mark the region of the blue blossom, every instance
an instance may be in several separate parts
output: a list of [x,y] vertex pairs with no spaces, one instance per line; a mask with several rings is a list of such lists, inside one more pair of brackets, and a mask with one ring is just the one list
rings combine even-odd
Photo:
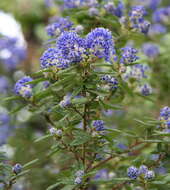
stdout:
[[11,70],[16,69],[17,65],[26,58],[26,51],[25,47],[20,47],[18,44],[18,40],[15,38],[4,37],[0,39],[0,59],[4,65],[4,66],[7,70]]
[[97,0],[64,0],[64,7],[67,8],[71,9],[70,8],[72,9],[73,8],[79,8],[83,6],[88,6],[89,7],[96,6],[98,4]]
[[50,48],[46,50],[43,54],[40,59],[40,63],[42,68],[48,68],[54,66],[54,67],[64,69],[69,67],[69,65],[70,61],[66,59],[63,58],[60,51],[56,48]]
[[121,143],[119,143],[118,142],[117,147],[122,150],[127,150],[128,148],[125,144]]
[[62,59],[69,60],[70,63],[77,63],[83,60],[84,57],[86,53],[86,44],[85,39],[81,38],[77,33],[73,32],[64,32],[58,37],[57,41],[57,45],[56,45],[58,50],[60,51]]
[[23,168],[21,164],[17,164],[13,167],[13,171],[16,175],[17,174],[21,173],[22,169]]
[[89,48],[90,53],[91,53],[99,58],[105,58],[106,61],[110,61],[110,59],[113,53],[114,49],[114,45],[111,32],[107,29],[103,28],[96,28],[89,33],[86,38],[87,43],[87,47]]
[[115,6],[113,2],[108,2],[108,3],[104,5],[104,7],[106,10],[108,12],[120,18],[121,17],[123,16],[124,6],[124,4],[120,1],[119,0],[117,7]]
[[76,177],[74,181],[74,183],[78,185],[82,183],[82,177]]
[[95,127],[96,131],[104,131],[105,129],[105,125],[104,127],[105,124],[103,120],[96,120],[94,121],[93,122],[93,126]]
[[90,16],[98,16],[99,14],[99,10],[97,8],[93,7],[91,7],[88,11]]
[[170,15],[170,6],[166,7],[163,7],[156,10],[153,15],[153,21],[156,22],[164,23],[166,23],[164,24],[169,23]]
[[144,20],[140,20],[138,23],[138,27],[137,27],[141,33],[147,34],[149,30],[150,26],[151,25],[149,21],[142,19]]
[[131,9],[131,10],[129,14],[131,20],[137,20],[141,19],[146,15],[146,11],[144,7],[145,6],[139,5],[135,6],[134,5]]
[[31,77],[27,76],[24,77],[17,81],[15,85],[14,90],[16,94],[25,98],[29,98],[28,99],[32,97],[33,93],[32,95],[32,91],[33,85],[29,84],[25,84],[25,83],[33,81],[33,79]]
[[9,82],[8,78],[4,76],[0,76],[0,93],[4,94],[7,93],[7,92],[9,88]]
[[49,129],[49,131],[51,135],[55,135],[59,137],[63,136],[62,135],[62,130],[54,128],[55,127],[53,127]]
[[96,174],[94,178],[96,180],[107,180],[109,176],[108,175],[108,170],[106,169],[103,169],[99,170]]
[[146,174],[148,171],[148,167],[144,165],[141,165],[139,168],[139,174],[141,175],[142,174]]
[[156,58],[159,53],[159,47],[153,43],[144,43],[142,47],[142,49],[145,55],[149,57],[150,58]]
[[129,46],[124,47],[126,48],[122,48],[122,50],[120,62],[122,64],[130,64],[134,62],[140,58],[137,56],[136,55],[138,51],[134,48]]
[[142,5],[153,10],[155,10],[160,4],[162,0],[136,0],[138,4]]
[[101,81],[102,80],[109,84],[109,86],[110,84],[112,89],[117,89],[118,87],[118,80],[116,78],[109,75],[105,75],[101,77]]
[[160,110],[160,119],[164,121],[169,121],[170,119],[170,107],[167,106],[163,108]]
[[78,170],[75,174],[75,176],[79,177],[83,177],[84,175],[84,171],[82,170]]
[[147,96],[151,94],[152,94],[152,89],[150,85],[149,84],[145,84],[140,87],[140,91],[143,96]]
[[71,94],[69,93],[65,96],[64,96],[63,100],[59,103],[60,107],[64,108],[69,106],[70,104],[71,106]]
[[136,167],[132,166],[127,169],[127,173],[128,177],[135,180],[135,178],[136,180],[139,175],[139,171]]
[[166,168],[162,166],[155,168],[155,170],[154,170],[156,174],[166,174],[167,172],[167,168]]
[[57,18],[54,23],[49,24],[46,28],[47,34],[52,37],[58,36],[59,35],[63,32],[67,30],[70,30],[72,28],[73,24],[68,17],[64,18],[60,17],[62,18]]
[[154,178],[155,176],[155,175],[154,171],[149,170],[149,171],[146,172],[144,177],[145,179],[150,180]]
[[148,35],[152,37],[152,36],[157,35],[163,34],[167,32],[167,28],[163,25],[158,23],[154,24],[152,24],[149,29]]
[[43,86],[45,89],[49,87],[50,86],[50,82],[48,81],[44,81],[43,84]]

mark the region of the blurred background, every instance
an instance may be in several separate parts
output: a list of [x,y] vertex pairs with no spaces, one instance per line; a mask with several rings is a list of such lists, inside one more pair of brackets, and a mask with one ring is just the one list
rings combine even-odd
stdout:
[[[52,0],[1,0],[0,3],[0,99],[13,95],[13,87],[16,81],[23,76],[34,72],[40,69],[39,59],[46,46],[46,42],[49,38],[46,32],[45,28],[48,24],[50,19],[55,16],[61,16],[61,9],[59,5]],[[125,0],[124,2],[129,6],[137,4],[143,4],[150,13],[146,16],[151,23],[151,28],[147,37],[134,39],[135,44],[140,50],[139,54],[144,64],[146,64],[150,67],[149,82],[153,89],[152,101],[140,97],[134,98],[128,95],[124,101],[124,105],[125,109],[116,111],[109,110],[105,113],[108,117],[108,122],[111,126],[119,128],[127,128],[132,130],[136,133],[142,129],[138,127],[138,123],[134,121],[134,118],[142,119],[149,117],[158,118],[160,108],[170,105],[170,51],[170,20],[166,23],[155,22],[152,18],[158,8],[170,5],[169,0],[159,0],[155,8],[151,4],[151,0]],[[55,177],[61,167],[62,169],[67,160],[60,159],[60,156],[49,157],[45,154],[51,145],[51,142],[45,143],[33,143],[36,138],[46,133],[48,126],[41,115],[35,116],[24,107],[21,110],[21,105],[14,102],[7,103],[1,102],[0,107],[0,150],[6,152],[7,156],[10,160],[11,164],[19,163],[23,164],[38,157],[41,161],[31,170],[31,174],[27,175],[23,178],[14,186],[13,190],[40,190],[45,189],[55,181]],[[149,55],[142,49],[147,41],[156,45],[157,49],[155,54],[152,54],[153,46]],[[119,137],[120,142],[124,145],[128,143],[123,138]],[[167,163],[163,163],[162,166],[165,171],[167,167]],[[74,21],[78,24],[82,24],[80,19]],[[152,155],[156,155],[151,150],[148,150]],[[89,31],[91,26],[85,26]],[[104,186],[99,189],[104,189]]]

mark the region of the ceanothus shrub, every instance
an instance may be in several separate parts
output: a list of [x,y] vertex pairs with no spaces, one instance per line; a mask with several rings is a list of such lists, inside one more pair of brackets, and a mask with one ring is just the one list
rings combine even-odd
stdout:
[[[40,71],[24,77],[17,81],[14,90],[17,96],[13,98],[19,99],[25,104],[29,104],[28,109],[35,114],[44,116],[48,127],[47,134],[39,138],[35,142],[47,142],[53,138],[53,146],[47,152],[47,156],[56,156],[56,159],[67,159],[64,170],[59,166],[59,172],[56,176],[56,181],[47,189],[72,189],[76,190],[99,189],[103,187],[108,190],[127,189],[161,189],[162,185],[168,185],[169,174],[163,175],[156,173],[156,169],[162,164],[164,160],[168,160],[170,117],[170,107],[161,108],[160,117],[154,119],[148,118],[143,121],[136,119],[138,123],[143,129],[140,135],[127,128],[114,127],[109,124],[107,119],[109,110],[115,112],[120,109],[124,110],[124,101],[130,94],[133,98],[140,97],[153,101],[153,96],[155,92],[151,87],[150,80],[152,69],[147,64],[142,62],[140,48],[144,48],[145,54],[153,61],[159,54],[159,50],[150,51],[148,46],[139,46],[133,38],[135,34],[144,39],[149,31],[150,23],[145,17],[147,13],[144,6],[138,5],[131,7],[130,10],[122,2],[112,3],[108,1],[102,2],[86,0],[78,1],[73,1],[63,1],[62,7],[63,11],[63,15],[70,16],[65,18],[58,18],[47,27],[47,34],[54,39],[47,42],[47,47],[40,59]],[[150,151],[147,155],[148,147],[152,148],[152,152],[159,156],[153,160],[149,159]],[[17,164],[13,170],[16,175],[16,177],[23,167]],[[126,140],[127,144],[121,144],[119,140],[120,135]],[[84,21],[80,18],[82,10],[84,15]],[[71,21],[72,16],[76,20],[75,24]],[[154,17],[154,20],[163,21]],[[77,29],[77,23],[81,31]],[[40,84],[45,87],[39,88]]]

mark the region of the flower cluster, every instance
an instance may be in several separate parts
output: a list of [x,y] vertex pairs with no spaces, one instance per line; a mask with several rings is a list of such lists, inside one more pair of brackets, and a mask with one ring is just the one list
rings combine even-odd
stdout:
[[87,48],[89,48],[90,53],[91,53],[99,58],[103,58],[107,61],[110,61],[111,56],[114,51],[114,45],[111,32],[107,29],[103,28],[97,28],[93,30],[87,35],[86,40],[87,44]]
[[69,93],[65,96],[64,96],[63,100],[59,103],[60,107],[64,108],[69,106],[71,103],[71,94]]
[[18,44],[18,40],[15,38],[4,37],[0,39],[0,60],[4,63],[4,67],[9,70],[11,70],[15,69],[18,64],[26,58],[26,51],[25,47],[20,47]]
[[141,86],[140,87],[140,91],[143,96],[150,96],[148,95],[152,94],[152,89],[150,85],[149,84],[145,84]]
[[54,128],[50,128],[49,131],[51,135],[54,135],[59,137],[62,136],[62,130]]
[[152,43],[144,43],[142,49],[145,55],[150,58],[156,58],[159,54],[159,50],[158,46]]
[[159,119],[161,122],[161,127],[164,129],[166,129],[166,131],[169,131],[170,127],[170,107],[167,106],[165,107],[160,110],[160,114]]
[[120,1],[119,1],[117,6],[115,6],[113,2],[108,2],[108,3],[104,5],[104,7],[108,13],[112,14],[120,18],[121,17],[123,16],[124,8],[124,4]]
[[166,33],[167,29],[164,25],[157,23],[156,24],[152,24],[149,30],[148,34],[150,37],[154,37],[153,36],[162,34]]
[[127,173],[128,177],[134,180],[136,180],[139,176],[143,177],[144,175],[144,179],[149,180],[153,179],[155,176],[155,175],[154,171],[150,170],[148,170],[148,167],[144,165],[141,165],[139,168],[139,169],[134,166],[132,166],[127,169]]
[[146,11],[144,7],[140,5],[139,5],[132,7],[132,8],[129,14],[130,18],[130,23],[132,28],[136,29],[145,34],[147,34],[149,30],[150,25],[149,21],[145,20],[144,17],[146,15]]
[[94,121],[93,122],[93,127],[96,129],[94,130],[101,132],[99,131],[104,131],[105,129],[105,124],[103,120],[96,120]]
[[105,82],[111,86],[111,89],[117,89],[118,87],[118,80],[116,78],[109,75],[105,75],[101,77],[101,80],[105,81]]
[[122,50],[120,62],[122,64],[130,64],[134,62],[140,58],[136,55],[138,51],[134,48],[129,46],[124,47],[126,48],[122,48]]
[[24,77],[17,81],[15,85],[14,90],[16,94],[23,97],[23,98],[30,99],[32,96],[32,90],[33,86],[30,84],[25,84],[25,83],[33,81],[33,79],[31,77],[27,76]]
[[153,15],[153,21],[158,23],[162,23],[166,24],[169,23],[170,15],[170,6],[166,7],[163,7],[156,10]]
[[70,30],[72,28],[73,24],[69,19],[68,17],[66,18],[64,18],[60,17],[62,18],[57,18],[54,23],[50,24],[46,27],[47,34],[52,37],[58,36],[59,35],[63,32],[67,30]]
[[23,168],[21,164],[15,164],[13,167],[13,171],[16,175],[20,173],[21,173],[21,172]]

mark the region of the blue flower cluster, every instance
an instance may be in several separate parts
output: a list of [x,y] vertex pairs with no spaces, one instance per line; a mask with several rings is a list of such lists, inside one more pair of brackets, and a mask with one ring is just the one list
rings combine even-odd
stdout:
[[103,120],[97,120],[93,121],[93,127],[96,129],[94,130],[101,132],[99,131],[103,131],[107,128],[105,128],[105,124]]
[[46,27],[47,34],[52,37],[58,36],[59,35],[63,32],[67,30],[70,30],[72,28],[73,24],[68,17],[66,18],[64,18],[60,17],[62,18],[57,18],[54,23],[50,24]]
[[128,46],[124,47],[126,48],[122,48],[122,50],[120,62],[122,64],[130,64],[134,62],[140,58],[136,55],[138,52],[135,48]]
[[104,9],[105,8],[107,12],[120,18],[121,17],[123,16],[124,10],[124,4],[120,1],[119,1],[117,6],[115,6],[113,2],[108,2],[108,3],[104,5]]
[[13,166],[13,171],[16,175],[20,173],[21,173],[21,172],[23,168],[21,164],[15,164],[14,168]]
[[18,40],[16,38],[2,37],[0,40],[0,59],[4,65],[4,69],[5,67],[7,70],[11,70],[15,69],[18,64],[26,58],[26,49],[24,47],[20,47],[18,44]]
[[85,6],[88,7],[96,6],[98,4],[97,0],[63,0],[64,2],[64,7],[69,9],[83,7]]
[[159,119],[161,122],[161,126],[164,130],[165,128],[165,132],[170,132],[170,107],[167,106],[165,107],[160,110],[160,114]]
[[32,96],[32,90],[33,86],[30,84],[25,84],[25,83],[33,81],[33,79],[31,77],[27,76],[24,77],[17,81],[15,85],[14,90],[16,94],[23,97],[23,98],[30,99]]
[[160,4],[162,0],[136,0],[136,4],[137,3],[144,6],[153,10],[157,9],[157,8]]
[[170,15],[170,6],[166,7],[163,7],[156,10],[153,15],[153,20],[154,22],[168,24],[169,23]]
[[136,29],[145,34],[147,34],[149,30],[150,25],[149,21],[145,20],[144,17],[146,15],[146,11],[144,7],[140,5],[139,5],[132,7],[132,8],[129,14],[130,18],[130,21],[131,27]]
[[163,34],[167,32],[167,28],[163,25],[158,23],[154,24],[152,24],[149,30],[148,34],[150,37],[154,37],[152,36]]
[[150,180],[154,178],[155,176],[155,175],[154,171],[150,170],[148,170],[148,167],[144,165],[141,165],[139,168],[139,169],[134,166],[132,166],[127,169],[127,173],[128,177],[134,180],[135,180],[140,176],[145,176],[143,177],[147,180]]
[[118,80],[116,78],[109,75],[105,75],[100,78],[108,84],[111,85],[111,89],[117,89],[118,87]]
[[107,61],[110,61],[112,56],[115,51],[114,49],[114,45],[111,32],[107,29],[103,28],[96,28],[89,33],[86,38],[81,38],[76,32],[66,31],[64,32],[57,38],[56,47],[54,47],[50,48],[45,51],[40,59],[41,66],[42,68],[46,68],[54,66],[58,68],[64,69],[69,67],[71,64],[78,63],[82,61],[89,56],[93,55],[99,58],[103,58]]
[[148,95],[152,94],[152,89],[150,85],[149,84],[145,84],[141,86],[140,87],[140,91],[143,96],[150,96]]
[[69,106],[70,104],[71,106],[71,94],[69,93],[65,96],[64,96],[63,100],[59,103],[60,107],[64,108]]
[[83,179],[84,173],[84,171],[83,170],[79,170],[75,173],[76,179],[75,177],[74,183],[78,185],[79,184],[81,184]]
[[5,94],[6,94],[9,88],[9,84],[10,86],[8,78],[4,76],[0,76],[0,93]]
[[110,61],[111,56],[114,51],[114,45],[111,32],[107,29],[103,28],[97,28],[93,30],[87,35],[86,40],[87,44],[87,48],[89,48],[91,53],[99,58],[103,58],[107,61]]
[[150,58],[156,58],[159,54],[159,47],[153,43],[144,43],[142,49],[145,55]]

